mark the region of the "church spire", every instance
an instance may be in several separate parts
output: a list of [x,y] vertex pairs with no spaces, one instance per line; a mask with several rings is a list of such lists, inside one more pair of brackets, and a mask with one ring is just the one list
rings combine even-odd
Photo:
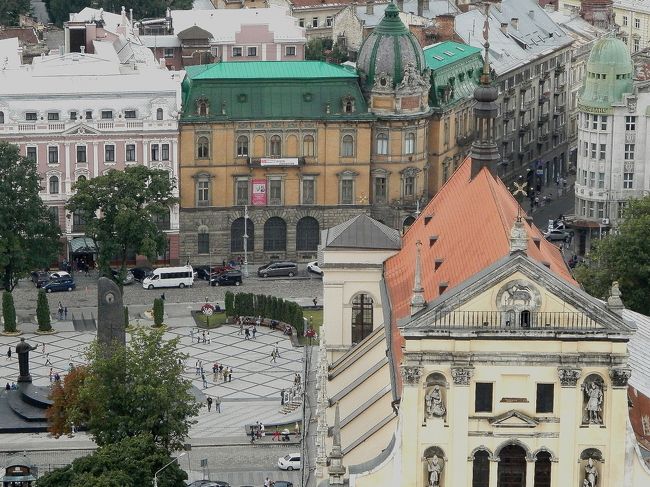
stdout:
[[422,244],[419,239],[416,243],[416,260],[413,293],[410,306],[410,312],[411,316],[415,315],[417,312],[426,307],[426,302],[424,296],[424,290],[422,286],[421,267],[421,250]]
[[492,174],[496,176],[496,165],[500,159],[496,139],[496,119],[498,112],[498,107],[495,102],[498,97],[498,90],[492,84],[489,61],[489,4],[485,11],[485,19],[483,31],[484,45],[484,62],[479,84],[474,92],[475,104],[474,110],[475,120],[475,138],[471,150],[472,167],[471,178],[475,177],[483,167],[487,167]]

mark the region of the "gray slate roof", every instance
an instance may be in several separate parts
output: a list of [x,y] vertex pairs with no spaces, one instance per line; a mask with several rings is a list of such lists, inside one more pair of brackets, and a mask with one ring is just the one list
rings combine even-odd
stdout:
[[647,397],[650,397],[650,317],[641,314],[627,309],[623,310],[623,318],[634,322],[637,327],[636,333],[630,338],[628,343],[629,359],[629,364],[632,369],[632,375],[629,380],[629,384]]
[[360,214],[354,218],[328,229],[322,230],[321,242],[324,243],[325,248],[358,248],[378,250],[386,249],[391,250],[399,250],[401,247],[401,237],[399,231],[391,228],[371,218],[365,214]]

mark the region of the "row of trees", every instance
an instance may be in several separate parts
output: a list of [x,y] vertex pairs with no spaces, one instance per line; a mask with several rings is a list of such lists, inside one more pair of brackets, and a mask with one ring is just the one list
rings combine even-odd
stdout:
[[227,316],[260,316],[284,322],[293,325],[300,335],[304,332],[303,308],[295,302],[282,299],[274,296],[260,295],[249,293],[240,293],[234,294],[228,290],[225,295],[225,309]]
[[[72,465],[47,474],[38,481],[39,487],[78,486],[104,486],[137,487],[150,484],[154,473],[172,459],[172,452],[181,450],[200,407],[190,392],[191,382],[182,377],[183,362],[188,356],[178,351],[178,339],[163,341],[163,330],[134,330],[127,346],[113,346],[109,354],[96,342],[86,351],[87,366],[74,368],[61,382],[53,383],[51,397],[54,403],[48,411],[49,429],[54,436],[69,434],[73,424],[87,429],[99,447],[93,455],[74,461]],[[169,487],[184,486],[187,475],[175,463],[159,474],[159,485]]]
[[[12,293],[4,290],[2,297],[2,313],[4,324],[4,332],[13,333],[17,331],[17,321],[15,307]],[[48,300],[45,291],[39,290],[37,302],[36,314],[38,327],[38,331],[52,331],[51,319]]]

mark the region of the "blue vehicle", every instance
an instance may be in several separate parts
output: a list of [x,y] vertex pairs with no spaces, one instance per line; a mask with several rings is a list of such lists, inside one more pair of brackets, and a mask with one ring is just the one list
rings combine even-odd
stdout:
[[72,278],[68,277],[59,278],[50,280],[50,281],[41,287],[48,293],[60,291],[71,291],[76,288],[76,284]]

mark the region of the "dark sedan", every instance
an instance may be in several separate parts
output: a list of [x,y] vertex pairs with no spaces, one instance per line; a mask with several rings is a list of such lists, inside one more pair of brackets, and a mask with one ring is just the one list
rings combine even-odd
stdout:
[[149,267],[134,267],[136,268],[131,268],[130,271],[133,275],[135,280],[141,282],[147,277],[153,274],[153,269]]
[[49,281],[50,277],[48,272],[42,271],[35,271],[31,273],[31,279],[34,284],[37,288],[41,287]]
[[76,284],[72,278],[61,277],[63,278],[56,278],[51,280],[41,287],[48,293],[62,291],[71,291],[76,289]]

